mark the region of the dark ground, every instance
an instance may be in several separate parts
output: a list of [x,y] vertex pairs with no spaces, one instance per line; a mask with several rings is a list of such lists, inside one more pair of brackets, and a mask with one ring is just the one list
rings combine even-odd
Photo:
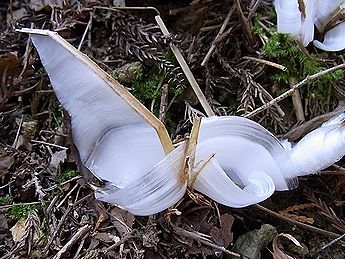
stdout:
[[[0,6],[0,80],[0,258],[194,258],[213,257],[230,258],[227,251],[236,251],[244,258],[260,258],[258,251],[255,257],[245,256],[246,250],[261,251],[261,258],[271,258],[274,250],[276,258],[288,258],[287,254],[295,258],[345,258],[344,240],[323,248],[345,232],[345,169],[339,164],[326,169],[322,174],[300,178],[300,186],[293,191],[276,193],[262,204],[241,209],[228,208],[200,195],[193,199],[188,195],[175,207],[182,215],[177,214],[171,209],[150,217],[136,217],[111,205],[97,201],[80,172],[69,136],[69,120],[57,101],[37,54],[26,35],[15,32],[14,28],[29,27],[55,30],[76,47],[82,42],[81,50],[131,90],[133,94],[164,121],[173,139],[181,139],[191,128],[188,117],[203,110],[178,67],[177,63],[168,47],[168,42],[173,41],[181,50],[213,109],[219,115],[244,115],[289,89],[288,80],[293,79],[299,81],[308,75],[344,62],[343,52],[326,54],[309,47],[303,53],[295,42],[274,36],[276,18],[270,1],[262,1],[256,10],[249,1],[241,1],[239,9],[236,1],[197,0],[191,1],[140,1],[140,6],[154,6],[159,10],[173,36],[169,39],[164,38],[154,24],[154,12],[150,10],[134,11],[120,11],[102,10],[97,7],[112,7],[111,1],[1,1]],[[290,97],[251,118],[278,135],[285,135],[295,141],[305,134],[309,127],[314,128],[331,116],[334,109],[343,110],[344,84],[342,72],[329,76],[301,88],[301,98],[305,119],[311,123],[297,122]],[[230,10],[231,16],[223,34],[216,41],[216,48],[205,66],[200,65]],[[252,245],[247,242],[242,248],[238,242],[240,236],[261,228]],[[245,58],[252,57],[271,61],[288,67],[289,72],[281,72],[278,68]],[[161,91],[157,86],[161,82],[167,85],[168,96],[162,108]],[[289,234],[301,243],[300,248],[287,238],[276,237],[277,233]],[[134,62],[141,68],[134,74],[123,66]],[[84,31],[92,15],[92,25],[83,38]],[[126,1],[127,6],[138,6],[138,1]],[[279,52],[273,47],[278,41],[281,47]],[[279,248],[285,252],[279,257]]]

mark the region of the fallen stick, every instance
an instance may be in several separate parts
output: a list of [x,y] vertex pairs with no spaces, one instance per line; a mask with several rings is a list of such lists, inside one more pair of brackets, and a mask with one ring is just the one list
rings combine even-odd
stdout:
[[[204,109],[206,113],[209,117],[215,115],[215,114],[211,108],[199,86],[190,69],[182,55],[180,51],[174,44],[170,43],[169,45],[176,58],[180,65],[187,78],[193,89],[197,97]],[[171,36],[160,16],[158,14],[155,18],[164,36],[168,37]]]
[[82,238],[90,231],[91,227],[90,225],[86,225],[82,227],[77,231],[77,232],[59,251],[53,258],[53,259],[57,259],[61,258],[63,254],[67,252],[72,246]]
[[296,90],[305,85],[327,74],[343,68],[345,67],[345,63],[344,63],[331,68],[330,68],[307,77],[298,83],[292,86],[291,85],[291,89],[282,94],[275,98],[258,108],[249,113],[244,116],[246,118],[252,117],[257,114],[263,111],[277,103],[288,97],[293,94]]

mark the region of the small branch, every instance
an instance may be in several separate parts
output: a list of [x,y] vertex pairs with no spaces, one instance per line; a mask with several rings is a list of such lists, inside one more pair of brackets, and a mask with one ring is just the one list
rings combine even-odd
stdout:
[[162,87],[162,91],[160,103],[159,118],[159,120],[163,123],[165,123],[165,120],[167,108],[168,102],[167,104],[168,98],[168,84],[163,84]]
[[217,245],[213,243],[201,233],[188,231],[175,225],[171,223],[171,225],[176,234],[189,238],[196,240],[201,243],[208,246],[220,251],[221,251],[232,256],[239,257],[240,257],[240,254],[233,252],[228,250],[222,246]]
[[201,66],[205,66],[207,63],[217,45],[218,42],[219,44],[219,41],[217,41],[221,35],[222,35],[225,30],[226,27],[229,22],[232,15],[235,9],[232,7],[228,13],[228,14],[223,23],[216,37],[212,43],[211,47],[210,48],[204,58],[201,64]]
[[257,9],[262,1],[263,0],[256,0],[255,4],[253,6],[251,2],[251,6],[252,6],[249,13],[247,17],[247,19],[249,22],[255,13]]
[[31,202],[27,203],[19,203],[6,205],[0,206],[0,211],[6,210],[12,208],[14,206],[25,206],[34,205],[43,204],[40,202]]
[[293,224],[303,228],[311,231],[317,233],[327,236],[338,238],[339,236],[338,234],[328,231],[322,229],[303,223],[297,221],[290,218],[284,216],[265,207],[257,204],[256,203],[255,207],[275,217],[285,221],[291,224]]
[[257,58],[248,56],[245,56],[241,58],[244,59],[249,60],[261,63],[266,65],[271,66],[275,68],[279,69],[283,71],[285,71],[288,69],[285,66],[269,61],[262,59]]
[[343,68],[345,67],[345,63],[344,63],[331,68],[330,68],[307,77],[298,83],[292,86],[290,90],[289,90],[265,104],[251,112],[244,116],[245,117],[247,118],[252,117],[257,114],[265,110],[270,107],[286,98],[296,91],[296,89],[298,89],[303,86],[327,74]]
[[90,26],[91,27],[93,16],[93,14],[94,13],[90,12],[90,17],[86,27],[82,36],[82,38],[79,44],[77,49],[80,51],[82,45],[84,41],[88,31],[89,31]]
[[73,206],[69,205],[63,215],[56,228],[54,232],[50,237],[42,253],[42,257],[47,257],[47,256],[49,252],[50,247],[52,243],[55,239],[58,234],[58,233],[65,222],[65,219],[66,221],[68,215],[71,211]]
[[69,148],[58,145],[42,141],[35,140],[31,140],[31,142],[39,144],[41,144],[54,147],[59,148],[65,150],[66,150]]
[[247,18],[245,17],[241,7],[240,0],[235,0],[236,5],[237,7],[238,13],[244,34],[245,37],[247,41],[250,46],[248,47],[253,47],[255,42],[252,31],[251,27]]
[[90,231],[91,227],[90,225],[86,225],[82,227],[81,227],[77,232],[61,249],[53,258],[53,259],[57,259],[61,258],[63,254],[67,252],[77,241],[82,238]]
[[101,251],[105,254],[121,245],[122,244],[127,241],[131,238],[133,237],[134,230],[130,232],[126,233],[124,237],[122,239],[108,247],[102,250],[104,251]]
[[[170,43],[169,45],[176,58],[180,65],[187,78],[193,89],[198,99],[203,107],[205,111],[208,116],[214,116],[215,114],[211,108],[211,107],[207,101],[205,96],[201,90],[197,82],[185,60],[182,55],[180,51],[174,44]],[[158,25],[163,33],[164,36],[168,37],[171,36],[160,16],[158,14],[155,18],[157,22]]]
[[[293,106],[296,116],[297,122],[304,122],[305,120],[304,111],[300,93],[299,90],[300,89],[294,89],[296,90],[291,94]],[[296,83],[295,77],[294,79],[293,77],[289,79],[289,82],[290,88],[294,88],[293,87]]]
[[65,196],[62,200],[57,206],[56,208],[59,209],[63,204],[70,196],[79,185],[78,182]]
[[151,10],[157,13],[157,15],[160,15],[160,13],[157,8],[151,6],[143,7],[113,7],[109,8],[109,7],[98,6],[94,6],[93,9],[97,9],[113,11],[124,10],[142,11]]
[[321,247],[316,253],[319,253],[329,247],[345,238],[345,234],[342,235],[337,238],[333,240],[327,244]]
[[22,127],[23,121],[23,115],[21,115],[21,117],[17,132],[15,138],[15,139],[12,145],[13,148],[17,148],[16,147],[20,133]]

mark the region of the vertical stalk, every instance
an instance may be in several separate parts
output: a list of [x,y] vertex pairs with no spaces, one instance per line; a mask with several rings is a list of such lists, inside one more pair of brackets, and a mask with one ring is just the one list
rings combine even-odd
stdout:
[[[298,88],[292,94],[292,99],[293,105],[295,112],[297,120],[297,122],[301,122],[306,120],[305,119],[304,111],[301,99],[301,96]],[[289,85],[291,89],[297,82],[298,81],[294,78],[292,76],[289,80]]]

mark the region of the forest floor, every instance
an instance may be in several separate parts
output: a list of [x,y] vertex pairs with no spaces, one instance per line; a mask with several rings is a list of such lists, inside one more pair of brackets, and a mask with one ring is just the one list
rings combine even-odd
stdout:
[[[299,178],[299,186],[294,190],[274,193],[272,197],[260,204],[238,209],[223,206],[198,193],[188,194],[174,207],[150,217],[137,217],[113,205],[97,201],[79,167],[79,162],[69,134],[69,118],[57,100],[35,49],[25,34],[16,32],[15,28],[42,28],[56,31],[130,90],[138,99],[164,122],[172,139],[176,142],[183,139],[191,127],[190,117],[202,115],[204,111],[169,48],[169,43],[176,44],[183,54],[191,70],[216,115],[231,115],[246,116],[264,126],[276,135],[296,141],[331,117],[344,111],[345,84],[342,71],[335,71],[300,87],[298,96],[284,98],[269,108],[252,113],[308,76],[343,63],[344,52],[326,53],[309,46],[305,49],[290,37],[276,33],[276,16],[271,1],[220,0],[168,1],[158,0],[126,1],[126,6],[152,6],[156,9],[114,9],[111,1],[86,0],[82,1],[43,0],[21,1],[10,0],[0,2],[0,253],[1,258],[237,258],[319,258],[345,258],[345,169],[340,162],[324,170],[319,174]],[[168,38],[164,37],[155,22],[156,10],[160,13],[172,36]]]

